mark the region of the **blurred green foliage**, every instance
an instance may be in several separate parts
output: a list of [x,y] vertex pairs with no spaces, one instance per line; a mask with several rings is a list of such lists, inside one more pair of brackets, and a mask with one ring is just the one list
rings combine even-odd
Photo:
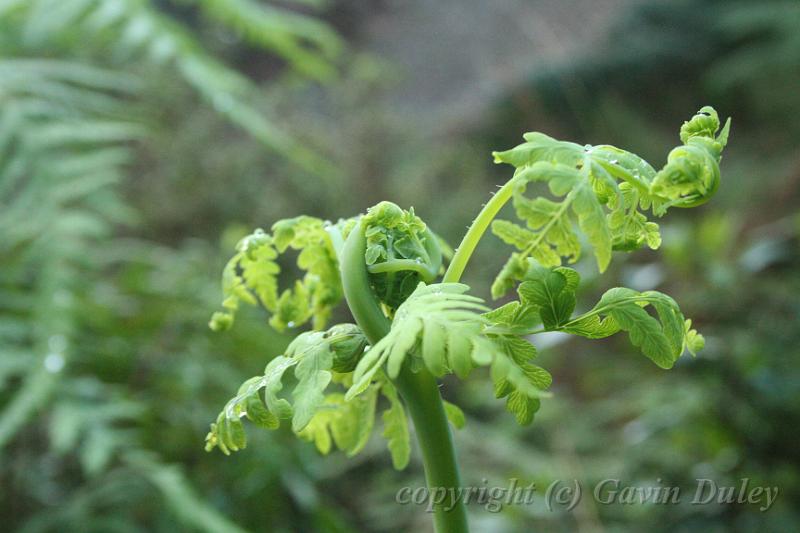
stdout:
[[[797,142],[800,111],[800,4],[792,1],[655,0],[625,5],[603,44],[602,58],[576,59],[530,73],[526,82],[493,97],[489,110],[443,131],[421,128],[386,97],[402,74],[396,66],[362,50],[356,26],[385,6],[318,2],[78,0],[0,0],[0,516],[12,531],[393,531],[427,527],[428,517],[414,506],[398,506],[393,498],[399,486],[423,484],[416,449],[407,472],[395,473],[377,436],[357,459],[325,458],[287,431],[253,432],[247,450],[230,458],[202,451],[207,426],[236,387],[283,350],[288,338],[270,331],[262,314],[245,309],[230,332],[218,336],[206,328],[219,299],[219,274],[237,239],[252,229],[301,212],[324,218],[356,213],[384,198],[416,209],[440,234],[454,241],[507,170],[491,166],[490,151],[515,145],[520,133],[533,129],[590,143],[603,139],[650,157],[675,144],[674,125],[706,101],[734,118],[735,130],[724,159],[721,189],[712,203],[665,223],[663,249],[622,258],[603,279],[577,264],[592,297],[617,284],[672,293],[705,336],[708,345],[697,359],[684,358],[667,374],[633,354],[624,339],[592,344],[555,337],[540,357],[553,374],[555,398],[544,403],[532,428],[519,428],[492,396],[489,378],[460,385],[446,381],[442,393],[466,407],[467,425],[456,436],[466,484],[505,486],[511,476],[545,487],[554,479],[580,479],[587,485],[612,476],[634,483],[693,486],[697,478],[780,486],[778,501],[764,514],[749,506],[597,506],[588,498],[573,512],[547,511],[541,504],[507,507],[501,514],[470,507],[476,531],[594,531],[791,531],[800,520],[797,429],[800,425],[800,166]],[[489,237],[465,280],[486,296],[501,243]]]

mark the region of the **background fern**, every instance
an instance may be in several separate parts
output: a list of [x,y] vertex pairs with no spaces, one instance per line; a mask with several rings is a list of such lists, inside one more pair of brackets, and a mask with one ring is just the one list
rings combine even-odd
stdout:
[[[396,451],[389,455],[379,426],[356,459],[320,458],[314,443],[298,442],[289,428],[250,432],[247,453],[223,459],[204,453],[201,440],[232,390],[283,351],[288,339],[269,333],[268,315],[244,306],[234,329],[224,337],[207,332],[208,311],[220,303],[219,273],[238,240],[255,228],[302,211],[323,219],[360,211],[384,198],[411,207],[450,242],[459,236],[490,188],[507,180],[508,170],[491,163],[490,150],[518,145],[521,133],[534,129],[561,138],[626,146],[660,166],[666,150],[680,142],[674,126],[705,101],[736,121],[735,142],[725,156],[726,181],[711,204],[665,222],[659,262],[645,250],[610,268],[601,287],[589,253],[575,265],[584,282],[575,313],[586,312],[610,284],[672,293],[708,339],[701,358],[684,357],[669,374],[632,352],[625,335],[589,345],[544,333],[536,361],[554,374],[556,400],[516,410],[523,419],[537,409],[533,426],[521,428],[479,374],[462,386],[445,379],[443,394],[463,407],[468,424],[456,434],[461,460],[487,476],[487,485],[505,486],[511,476],[546,486],[555,479],[580,478],[587,486],[612,474],[634,481],[663,477],[691,492],[698,474],[734,484],[741,478],[782,487],[777,503],[767,514],[736,506],[719,508],[600,506],[569,515],[521,505],[497,514],[474,507],[472,519],[479,529],[570,531],[599,525],[622,531],[785,531],[799,522],[798,449],[787,427],[798,426],[798,209],[799,63],[795,1],[694,0],[614,2],[506,3],[469,2],[470,20],[453,16],[451,2],[250,2],[0,0],[0,478],[0,516],[9,531],[394,531],[420,528],[418,508],[394,504],[396,486],[420,487],[419,458],[401,445],[415,430],[398,422],[384,426]],[[484,298],[509,248],[491,237],[481,246],[467,281]],[[376,412],[388,412],[394,404],[380,392]],[[291,249],[280,267],[295,270]],[[159,56],[159,41],[177,46]],[[119,8],[119,19],[96,13]]]
[[[22,53],[32,53],[56,45],[70,49],[91,50],[89,57],[98,57],[98,52],[113,65],[124,67],[135,61],[142,61],[165,68],[172,68],[217,111],[269,147],[306,169],[332,171],[317,154],[298,143],[259,112],[252,103],[257,86],[240,72],[228,66],[205,49],[186,25],[148,0],[33,0],[29,2],[6,2],[0,9],[4,29],[17,36],[8,40],[17,45]],[[304,15],[248,0],[186,0],[183,4],[201,11],[211,22],[222,24],[222,31],[236,31],[257,46],[278,54],[300,73],[319,79],[329,78],[335,74],[335,67],[329,62],[340,53],[342,44],[337,35],[325,25]]]
[[[142,363],[148,338],[165,325],[177,302],[204,309],[210,292],[195,291],[202,278],[186,274],[215,255],[213,248],[196,244],[177,252],[143,240],[114,238],[117,233],[140,223],[139,215],[120,194],[144,141],[158,125],[145,95],[144,71],[174,70],[217,112],[281,155],[308,169],[321,169],[325,161],[300,146],[263,116],[252,101],[257,85],[208,51],[184,22],[150,2],[131,0],[91,1],[69,0],[0,3],[0,52],[7,58],[0,60],[0,290],[0,395],[0,448],[29,449],[14,462],[3,462],[3,478],[14,479],[23,472],[37,486],[83,483],[83,489],[50,495],[45,488],[25,492],[25,499],[0,497],[3,506],[12,505],[20,511],[47,503],[47,507],[22,523],[26,532],[62,529],[111,531],[130,527],[134,507],[160,514],[165,506],[164,525],[175,520],[192,530],[243,531],[197,494],[180,467],[168,465],[162,453],[150,451],[142,417],[152,418],[154,426],[181,415],[149,412],[164,399],[131,397],[125,377],[112,369],[121,364]],[[335,72],[331,61],[342,47],[337,35],[325,25],[307,16],[247,1],[209,2],[194,5],[212,22],[247,34],[253,44],[277,54],[302,73],[328,79]],[[206,356],[201,323],[180,334],[179,347]],[[157,379],[171,382],[201,362],[178,362],[171,372],[162,368]],[[74,466],[75,474],[68,477],[37,462],[44,456]],[[151,321],[129,320],[132,310],[147,307]],[[148,504],[154,490],[161,494],[163,505]],[[174,324],[193,324],[185,313]],[[142,343],[127,344],[141,334]]]

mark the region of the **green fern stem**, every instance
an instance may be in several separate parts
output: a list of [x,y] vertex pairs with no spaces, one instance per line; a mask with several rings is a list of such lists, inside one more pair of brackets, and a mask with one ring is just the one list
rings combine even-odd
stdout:
[[469,260],[483,235],[504,205],[511,199],[518,179],[512,178],[486,203],[473,222],[456,250],[442,281],[443,283],[454,282],[459,282]]
[[[427,485],[431,490],[446,491],[447,495],[441,503],[434,508],[434,520],[437,533],[466,533],[468,529],[465,507],[461,499],[453,496],[460,493],[461,481],[453,441],[436,380],[424,366],[414,373],[406,363],[394,382],[412,418],[422,455]],[[346,300],[356,322],[373,345],[388,333],[391,323],[383,313],[379,301],[369,286],[367,269],[364,259],[366,241],[360,221],[349,235],[342,250],[340,261],[343,287]]]
[[435,530],[439,533],[468,533],[466,512],[462,499],[452,496],[460,493],[461,481],[453,441],[436,379],[426,368],[422,367],[415,373],[410,370],[410,365],[405,365],[394,382],[403,399],[413,421],[423,458],[426,481],[429,488],[448,492],[441,505],[436,506],[434,513]]

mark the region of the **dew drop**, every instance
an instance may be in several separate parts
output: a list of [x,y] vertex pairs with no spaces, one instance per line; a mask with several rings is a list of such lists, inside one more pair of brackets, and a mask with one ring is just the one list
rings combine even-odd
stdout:
[[295,326],[295,322],[293,321],[289,321],[287,324],[288,327],[290,328],[294,328]]
[[44,360],[44,366],[47,371],[51,373],[57,373],[61,371],[65,365],[65,361],[63,356],[58,353],[49,353]]

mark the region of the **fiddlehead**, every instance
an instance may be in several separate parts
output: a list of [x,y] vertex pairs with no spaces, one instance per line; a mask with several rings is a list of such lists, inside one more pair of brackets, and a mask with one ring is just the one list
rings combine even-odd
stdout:
[[669,200],[657,207],[657,212],[662,213],[670,206],[681,207],[694,207],[706,203],[718,189],[720,178],[719,164],[721,160],[721,153],[728,140],[730,125],[729,118],[719,134],[720,123],[717,112],[712,108],[706,105],[692,119],[684,123],[680,131],[680,138],[684,145],[673,149],[668,156],[668,161],[664,168],[656,174],[651,187],[653,195]]
[[362,221],[362,227],[365,234],[366,244],[364,258],[369,274],[370,286],[391,314],[412,292],[420,281],[430,283],[439,275],[442,263],[442,254],[438,240],[422,220],[414,214],[413,208],[406,212],[391,202],[382,202],[368,210]]

